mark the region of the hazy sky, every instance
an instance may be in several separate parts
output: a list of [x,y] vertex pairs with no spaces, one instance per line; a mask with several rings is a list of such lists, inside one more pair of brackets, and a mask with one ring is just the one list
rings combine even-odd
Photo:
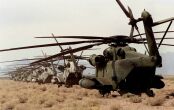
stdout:
[[[35,44],[53,43],[55,41],[52,39],[35,39],[34,36],[44,36],[51,35],[52,32],[56,35],[85,35],[108,36],[120,34],[129,35],[130,30],[130,26],[127,25],[129,20],[124,14],[120,8],[117,4],[115,0],[0,0],[0,49],[22,46],[34,45]],[[141,17],[141,12],[145,9],[151,13],[155,21],[160,20],[171,17],[174,17],[174,0],[121,0],[125,6],[130,6],[134,14],[135,18]],[[35,56],[42,55],[41,50],[43,50],[49,54],[52,54],[60,51],[59,47],[50,47],[52,48],[33,49],[17,51],[5,52],[0,53],[0,61],[25,58],[30,58]],[[163,47],[159,50],[162,52],[169,52],[174,50],[174,47],[172,48]],[[154,28],[154,30],[165,30],[168,23]],[[140,22],[139,24],[141,32],[144,32]],[[67,39],[59,39],[59,41],[67,41]],[[143,52],[144,48],[142,47],[138,49]],[[174,24],[173,24],[170,30],[174,30]],[[174,34],[168,34],[167,38],[170,37]],[[102,53],[102,51],[97,50],[97,53]],[[168,41],[166,42],[172,43],[172,41]],[[106,48],[105,44],[102,48]],[[91,51],[85,54],[90,54]],[[161,34],[157,36],[162,36]]]

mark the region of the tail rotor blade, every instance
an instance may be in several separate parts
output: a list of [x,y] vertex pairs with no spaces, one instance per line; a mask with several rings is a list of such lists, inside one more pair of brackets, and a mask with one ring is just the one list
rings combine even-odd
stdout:
[[132,40],[134,31],[134,26],[131,27],[130,37]]
[[132,11],[128,5],[129,15],[130,19],[134,19],[134,17]]
[[121,0],[116,0],[116,1],[125,14],[128,18],[130,18],[130,14],[123,5],[120,1]]

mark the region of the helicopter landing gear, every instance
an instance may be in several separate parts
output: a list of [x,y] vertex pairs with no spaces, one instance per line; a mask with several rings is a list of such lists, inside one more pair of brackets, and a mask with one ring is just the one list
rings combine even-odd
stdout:
[[69,88],[73,86],[70,84],[65,84],[65,87]]
[[62,84],[57,84],[58,88],[62,86]]
[[154,94],[153,90],[148,89],[145,93],[150,97],[154,97],[155,96],[155,92]]
[[127,93],[129,93],[127,91],[123,90],[119,90],[117,91],[120,95],[121,96],[122,96]]
[[104,97],[106,94],[108,97],[111,93],[111,91],[109,90],[99,90],[99,93]]

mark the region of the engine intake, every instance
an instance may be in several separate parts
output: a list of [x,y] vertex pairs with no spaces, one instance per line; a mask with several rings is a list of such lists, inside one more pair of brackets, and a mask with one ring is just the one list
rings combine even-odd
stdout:
[[104,56],[102,55],[96,55],[94,54],[90,56],[89,63],[93,66],[101,67],[105,65],[106,64],[106,60]]

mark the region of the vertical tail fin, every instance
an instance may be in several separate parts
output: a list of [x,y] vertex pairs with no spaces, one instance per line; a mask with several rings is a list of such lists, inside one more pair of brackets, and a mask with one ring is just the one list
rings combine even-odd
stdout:
[[142,13],[143,22],[144,26],[144,28],[146,35],[148,45],[149,51],[149,55],[152,56],[156,56],[157,60],[156,61],[156,65],[158,66],[162,66],[162,59],[159,53],[156,43],[153,32],[152,28],[153,24],[153,20],[151,16],[148,12],[144,10]]

